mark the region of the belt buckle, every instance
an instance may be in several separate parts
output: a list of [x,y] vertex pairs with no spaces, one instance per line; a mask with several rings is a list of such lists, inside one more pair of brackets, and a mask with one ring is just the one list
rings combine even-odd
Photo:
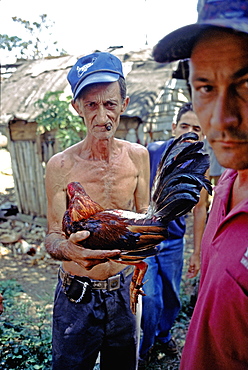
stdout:
[[116,290],[120,288],[120,275],[116,275],[116,276],[109,277],[107,281],[107,287],[108,291],[111,291]]

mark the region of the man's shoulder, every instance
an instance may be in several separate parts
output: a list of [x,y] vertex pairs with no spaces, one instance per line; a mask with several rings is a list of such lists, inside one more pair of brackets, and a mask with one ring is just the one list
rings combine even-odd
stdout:
[[161,154],[162,154],[165,149],[172,143],[173,139],[170,139],[166,141],[156,141],[149,144],[147,148],[150,153],[160,152],[158,153]]
[[47,164],[47,166],[54,166],[58,165],[62,161],[64,161],[67,156],[63,153],[65,152],[59,152],[55,154],[49,159],[49,160]]
[[141,144],[137,143],[133,143],[125,140],[117,139],[115,140],[118,140],[119,145],[120,145],[125,148],[128,152],[133,153],[146,154],[147,152],[147,151],[146,147]]
[[120,145],[132,148],[146,148],[143,145],[135,142],[131,142],[127,140],[119,139],[115,138],[115,141]]
[[48,167],[55,167],[59,166],[60,168],[61,169],[67,165],[70,165],[73,155],[77,153],[77,144],[74,145],[64,150],[53,155],[49,160],[47,164]]

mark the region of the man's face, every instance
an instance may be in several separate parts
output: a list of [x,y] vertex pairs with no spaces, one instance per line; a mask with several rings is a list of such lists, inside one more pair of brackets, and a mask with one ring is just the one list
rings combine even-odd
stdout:
[[88,134],[91,134],[98,139],[107,139],[114,136],[120,120],[120,115],[124,112],[130,98],[127,98],[123,101],[120,94],[120,87],[118,82],[114,82],[112,83],[96,84],[88,87],[78,100],[72,103],[79,115],[84,118],[85,125],[86,125]]
[[172,132],[176,139],[177,138],[183,134],[190,132],[194,132],[195,133],[199,136],[199,140],[203,140],[203,135],[201,127],[198,119],[196,115],[193,111],[187,111],[186,113],[182,114],[177,124],[173,123],[172,126]]
[[230,34],[223,31],[214,32],[213,33],[208,32],[195,46],[192,52],[190,64],[190,82],[192,89],[192,98],[194,109],[199,119],[202,129],[214,151],[219,162],[222,166],[239,170],[248,169],[248,35],[242,34]]

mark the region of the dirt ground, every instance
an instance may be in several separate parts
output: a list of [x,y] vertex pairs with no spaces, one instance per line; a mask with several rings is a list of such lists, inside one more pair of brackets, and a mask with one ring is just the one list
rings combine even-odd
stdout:
[[[21,244],[19,241],[14,243],[0,243],[0,280],[8,280],[12,279],[16,280],[33,303],[43,305],[45,305],[51,313],[54,290],[57,280],[57,274],[59,263],[51,259],[44,249],[34,257],[31,257],[26,254],[21,252]],[[10,156],[7,150],[2,148],[0,151],[0,207],[7,202],[15,204],[15,198],[14,185],[11,168]],[[21,238],[31,244],[44,247],[43,242],[46,230],[45,228],[35,225],[29,225],[25,224]],[[186,246],[185,255],[185,263],[183,281],[185,277],[187,266],[187,261],[192,250],[192,214],[189,214],[187,218]],[[174,329],[173,334],[179,346],[180,350],[183,346],[187,328],[187,321],[184,325],[178,324]],[[165,365],[161,365],[161,361],[159,360],[160,365],[148,368],[150,369],[178,369],[180,358],[180,354],[177,359],[171,360],[168,358]],[[185,288],[189,293],[194,290],[191,283],[186,281]],[[8,227],[11,232],[11,227],[15,228],[18,223],[16,220],[10,220]],[[0,241],[1,235],[6,230],[2,220],[0,220]]]

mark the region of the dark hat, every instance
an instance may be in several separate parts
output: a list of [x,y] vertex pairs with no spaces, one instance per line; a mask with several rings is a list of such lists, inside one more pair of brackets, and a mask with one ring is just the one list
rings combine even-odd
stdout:
[[97,83],[110,82],[114,82],[118,80],[121,75],[124,78],[121,61],[115,56],[113,54],[101,52],[97,52],[80,58],[72,68],[68,74],[67,78],[71,86],[72,92],[75,100],[84,87],[90,84]]
[[199,36],[207,29],[214,27],[222,27],[239,31],[244,33],[248,33],[248,0],[199,0],[197,8],[198,12],[198,19],[197,23],[182,27],[174,31],[166,36],[154,47],[153,54],[154,59],[158,62],[165,63],[169,63],[177,60],[190,58],[192,49]]

